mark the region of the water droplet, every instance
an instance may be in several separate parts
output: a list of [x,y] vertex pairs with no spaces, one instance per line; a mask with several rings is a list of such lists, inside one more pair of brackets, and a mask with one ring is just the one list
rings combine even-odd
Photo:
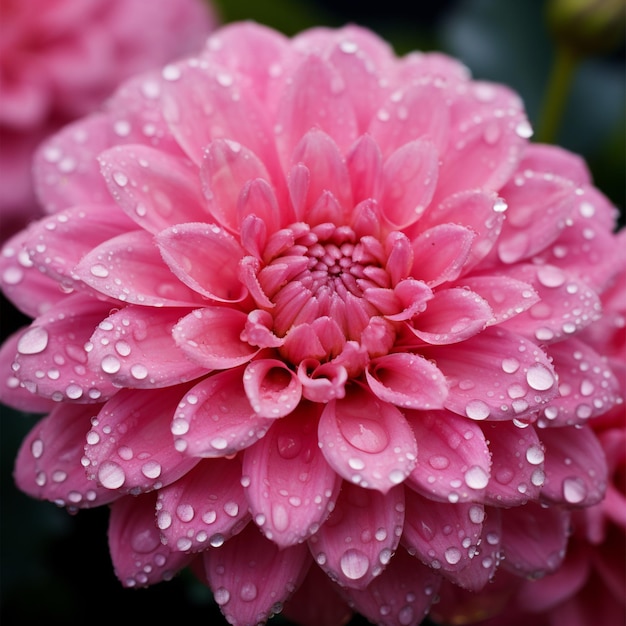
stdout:
[[465,481],[468,486],[473,489],[484,489],[487,485],[489,481],[489,475],[483,468],[477,465],[474,465],[467,470],[464,475]]
[[485,402],[481,400],[476,399],[468,402],[465,407],[466,414],[470,419],[479,420],[485,420],[490,414],[490,408]]
[[38,354],[44,351],[47,347],[49,338],[47,330],[43,327],[34,326],[27,330],[19,339],[17,345],[17,349],[19,353],[25,355]]
[[225,605],[230,599],[230,594],[228,590],[222,587],[219,588],[214,591],[214,598],[217,604],[221,606]]
[[124,173],[120,171],[115,171],[112,176],[112,177],[114,181],[118,186],[123,187],[127,185],[129,181],[127,175]]
[[454,547],[450,547],[445,550],[444,556],[446,560],[449,564],[454,565],[460,561],[462,556],[461,552],[458,548]]
[[450,460],[446,456],[440,455],[434,455],[429,458],[429,463],[433,469],[442,470],[447,468],[450,464]]
[[130,371],[131,375],[137,380],[141,380],[145,379],[148,375],[148,369],[144,365],[140,364],[135,364],[131,366]]
[[161,473],[162,469],[160,464],[156,460],[152,460],[147,462],[141,467],[141,471],[144,476],[151,479],[155,479],[159,477]]
[[583,480],[578,477],[570,477],[563,480],[563,496],[566,501],[571,504],[579,504],[585,499],[587,492],[586,486]]
[[106,461],[102,463],[98,469],[97,474],[98,479],[102,486],[108,489],[117,489],[123,485],[125,481],[125,474],[122,468],[117,463],[110,461]]
[[240,598],[245,601],[252,601],[256,598],[258,593],[257,588],[255,584],[251,582],[248,582],[243,584],[240,590]]
[[540,445],[534,444],[529,447],[526,452],[526,458],[529,463],[533,465],[537,465],[541,464],[544,460],[544,453]]
[[544,391],[549,389],[554,385],[555,381],[554,377],[550,370],[544,365],[540,363],[537,363],[529,368],[526,374],[526,379],[529,386],[533,389],[539,391]]
[[341,556],[340,563],[341,570],[346,577],[351,580],[358,580],[364,576],[367,572],[370,564],[369,559],[365,553],[357,549],[349,549]]

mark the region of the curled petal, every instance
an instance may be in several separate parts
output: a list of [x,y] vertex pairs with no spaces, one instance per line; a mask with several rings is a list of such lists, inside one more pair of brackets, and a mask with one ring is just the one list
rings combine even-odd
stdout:
[[126,214],[142,227],[153,234],[175,224],[204,220],[206,214],[199,186],[198,169],[188,160],[154,148],[135,144],[114,147],[102,153],[98,156],[102,174],[107,183],[110,193]]
[[605,494],[607,479],[607,468],[605,454],[597,438],[589,426],[583,426],[579,428],[550,428],[542,430],[541,439],[545,449],[545,480],[541,494],[546,501],[572,507],[588,507],[601,501]]
[[417,409],[434,409],[443,408],[443,404],[447,395],[447,384],[444,377],[434,364],[418,355],[407,353],[395,353],[373,359],[370,363],[365,373],[370,389],[380,399],[404,408]]
[[247,447],[265,435],[272,422],[257,415],[250,405],[243,387],[243,368],[236,368],[212,375],[194,386],[182,399],[171,422],[171,431],[176,449],[190,456],[205,457],[224,457]]
[[151,306],[191,306],[200,304],[202,300],[201,296],[190,289],[175,276],[163,260],[151,234],[144,230],[128,232],[113,238],[94,248],[84,256],[75,269],[76,275],[84,282],[100,293],[123,302]]
[[519,575],[536,578],[557,570],[563,561],[568,539],[570,520],[570,513],[559,507],[544,508],[534,503],[528,503],[522,507],[516,507],[508,509],[501,509],[502,523],[502,532],[501,539],[504,559],[502,563],[503,567]]
[[394,229],[402,229],[416,222],[430,203],[437,183],[438,155],[437,151],[433,144],[428,141],[420,139],[405,144],[392,153],[385,163],[383,173],[384,184],[381,202],[384,207],[384,218]]
[[245,187],[255,179],[259,179],[269,184],[270,176],[260,158],[246,147],[228,139],[217,139],[208,144],[205,150],[201,171],[201,179],[208,210],[217,222],[232,232],[238,232],[240,225],[240,214],[238,210],[238,204]]
[[184,312],[177,308],[159,309],[130,305],[100,321],[90,340],[90,349],[88,353],[88,361],[94,370],[102,370],[116,387],[145,388],[165,387],[196,378],[205,373],[206,369],[191,360],[176,344],[172,336],[172,329]]
[[101,408],[88,433],[83,462],[88,477],[107,489],[120,493],[136,495],[172,483],[194,467],[198,460],[184,456],[171,445],[170,424],[185,387],[177,386],[168,389],[146,390],[121,390]]
[[535,344],[520,336],[500,328],[491,327],[474,337],[452,346],[435,346],[422,349],[422,355],[435,361],[449,383],[449,394],[445,405],[449,410],[476,420],[494,419],[499,420],[509,420],[534,414],[558,394],[556,373],[547,355]]
[[483,330],[494,316],[488,302],[477,294],[468,289],[454,288],[438,291],[428,303],[425,311],[414,318],[412,330],[417,337],[430,344],[436,345],[456,343],[464,341]]
[[475,235],[469,228],[456,224],[445,223],[434,226],[418,235],[412,242],[414,256],[412,275],[421,280],[432,287],[455,280],[461,272],[469,257],[471,248]]
[[485,511],[482,505],[474,503],[441,503],[426,498],[407,488],[405,495],[406,507],[406,516],[402,538],[402,544],[411,554],[415,554],[421,561],[444,575],[465,569],[478,552],[482,530],[482,524],[485,518]]
[[297,376],[281,361],[273,359],[256,359],[246,367],[243,378],[245,392],[255,413],[261,417],[274,418],[284,417],[293,411],[300,401],[302,393],[302,386]]
[[232,309],[217,307],[207,307],[193,311],[181,319],[173,328],[172,334],[177,345],[193,360],[210,370],[231,368],[249,362],[259,350],[240,339],[245,328],[247,318],[245,313]]
[[314,402],[326,403],[335,398],[342,399],[345,395],[345,386],[348,379],[348,375],[346,369],[341,365],[334,363],[321,363],[314,359],[307,359],[300,362],[297,373],[299,379],[302,384],[302,394],[305,398]]
[[[158,234],[156,240],[165,261],[176,276],[186,285],[198,293],[214,301],[231,303],[240,302],[246,297],[247,291],[238,279],[239,262],[244,255],[244,251],[234,237],[218,226],[201,223],[178,224]],[[217,273],[215,268],[221,268]]]
[[57,405],[50,414],[36,424],[22,443],[16,460],[15,471],[15,478],[17,486],[32,497],[51,501],[70,509],[94,507],[109,503],[122,495],[103,487],[87,477],[81,462],[84,453],[85,437],[91,425],[90,419],[98,413],[100,406],[86,405]]
[[245,451],[243,469],[247,496],[254,519],[267,538],[283,547],[303,542],[320,527],[334,506],[341,480],[327,463],[318,446],[317,435],[317,423],[319,411],[311,405],[301,406],[289,416],[278,421],[263,439]]
[[470,420],[445,411],[422,412],[406,411],[407,418],[419,445],[419,454],[418,461],[407,480],[409,486],[429,498],[438,501],[452,503],[474,501],[481,502],[490,479],[491,461],[489,450],[484,436],[478,425]]
[[168,546],[162,544],[159,531],[155,523],[156,494],[148,494],[136,497],[130,496],[119,499],[111,505],[108,531],[109,549],[115,573],[124,587],[146,587],[173,578],[175,574],[190,563],[192,556],[178,551],[174,551]]
[[243,531],[230,539],[218,550],[208,550],[204,552],[204,560],[208,582],[213,592],[215,600],[229,623],[242,625],[265,623],[301,583],[311,562],[306,546],[302,544],[279,549],[277,545],[263,537],[254,524],[249,523]]
[[[399,486],[384,494],[346,483],[343,484],[336,506],[326,523],[309,540],[310,549],[316,561],[331,578],[342,586],[357,589],[365,589],[376,576],[380,575],[390,561],[399,541],[404,521],[404,490]],[[345,537],[349,537],[353,540],[347,544]]]
[[161,541],[173,551],[187,552],[198,552],[206,550],[209,546],[214,548],[219,547],[231,537],[240,532],[250,519],[247,502],[241,482],[241,462],[237,458],[202,460],[181,479],[159,490],[156,507],[158,528],[161,534]]
[[263,348],[273,348],[283,345],[284,340],[276,336],[272,331],[273,320],[270,314],[264,310],[256,309],[248,314],[244,331],[241,334],[241,339],[251,345]]
[[417,452],[416,440],[402,413],[395,407],[379,400],[367,390],[354,387],[348,391],[345,398],[329,402],[323,410],[319,424],[319,435],[320,447],[330,465],[345,479],[356,484],[385,493],[405,479],[415,465]]

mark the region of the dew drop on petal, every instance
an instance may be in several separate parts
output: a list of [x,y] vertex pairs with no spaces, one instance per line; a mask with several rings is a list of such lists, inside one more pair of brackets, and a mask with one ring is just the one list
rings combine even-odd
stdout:
[[364,576],[367,572],[370,564],[368,556],[358,549],[349,549],[341,556],[340,563],[341,570],[346,577],[352,580],[358,580]]
[[482,467],[475,465],[466,470],[464,477],[466,484],[473,489],[482,489],[486,487],[489,480],[489,476]]
[[245,601],[252,601],[256,599],[258,593],[257,588],[255,584],[251,582],[248,582],[243,584],[240,590],[240,598]]
[[546,366],[540,363],[537,363],[529,368],[526,374],[526,379],[529,386],[533,389],[539,391],[545,391],[551,388],[555,382],[554,376]]
[[17,346],[17,350],[20,354],[27,355],[38,354],[44,351],[48,344],[49,337],[46,329],[42,327],[32,327],[23,334],[18,341]]
[[586,496],[586,486],[582,479],[578,477],[570,477],[563,480],[563,496],[566,501],[571,504],[577,504],[583,501]]
[[460,561],[462,556],[460,550],[455,547],[450,547],[445,550],[444,556],[446,560],[449,564],[454,565]]
[[99,466],[97,473],[98,480],[104,488],[111,489],[117,489],[123,485],[125,481],[125,474],[122,468],[117,463],[110,461],[105,461]]
[[228,590],[222,587],[219,588],[214,591],[214,599],[218,605],[222,606],[229,602],[230,598],[230,594]]
[[465,407],[466,414],[470,419],[479,420],[484,420],[489,417],[490,411],[489,406],[485,402],[481,400],[476,399],[468,402]]
[[539,445],[532,445],[527,449],[526,454],[526,458],[529,463],[533,465],[537,465],[541,464],[544,460],[544,453],[542,449]]

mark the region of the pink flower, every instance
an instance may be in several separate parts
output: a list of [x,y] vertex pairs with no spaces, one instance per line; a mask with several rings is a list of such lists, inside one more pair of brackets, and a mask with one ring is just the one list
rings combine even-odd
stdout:
[[[7,405],[48,414],[30,433],[17,456],[16,481],[23,491],[73,510],[110,504],[109,544],[116,574],[125,586],[153,585],[189,565],[209,587],[232,624],[260,623],[282,608],[301,624],[339,624],[352,609],[384,625],[416,624],[427,612],[443,580],[478,592],[503,568],[522,578],[557,571],[564,558],[572,512],[599,504],[605,494],[606,456],[589,423],[624,400],[611,364],[587,341],[583,330],[602,317],[601,295],[624,262],[615,228],[616,211],[592,183],[582,159],[557,148],[528,143],[531,131],[518,96],[503,86],[471,80],[462,64],[437,53],[396,57],[386,43],[360,27],[308,30],[291,40],[262,26],[243,22],[216,31],[200,54],[125,83],[102,111],[69,126],[39,149],[35,167],[38,190],[49,215],[5,244],[0,269],[5,294],[35,321],[7,341],[0,354],[5,374],[1,394]],[[329,592],[323,608],[310,590],[320,585]]]
[[142,0],[1,0],[0,9],[0,213],[3,241],[32,219],[41,215],[33,193],[30,169],[34,149],[40,141],[69,122],[92,111],[102,103],[122,80],[192,52],[201,46],[216,20],[203,0],[162,0],[156,7]]

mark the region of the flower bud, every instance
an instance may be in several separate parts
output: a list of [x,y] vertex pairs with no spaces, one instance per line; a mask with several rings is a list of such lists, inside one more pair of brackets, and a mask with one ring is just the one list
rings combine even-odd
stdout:
[[549,27],[558,42],[569,47],[574,52],[583,56],[606,53],[612,51],[623,42],[626,28],[626,2],[622,0],[549,0],[547,4],[547,18]]

